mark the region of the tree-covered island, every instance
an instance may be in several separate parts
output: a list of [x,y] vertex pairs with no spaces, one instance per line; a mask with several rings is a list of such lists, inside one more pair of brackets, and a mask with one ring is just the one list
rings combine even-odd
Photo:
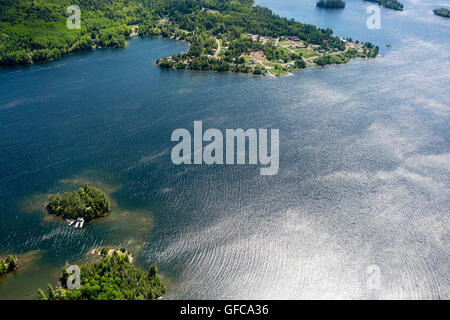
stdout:
[[449,10],[445,8],[438,8],[433,10],[434,14],[447,18],[450,18],[450,10]]
[[161,279],[156,265],[152,264],[147,272],[132,265],[135,256],[129,253],[125,248],[119,249],[105,249],[100,250],[101,257],[99,262],[84,265],[80,267],[80,289],[68,290],[67,282],[70,276],[66,270],[67,266],[63,268],[58,286],[55,288],[50,284],[48,284],[46,293],[41,289],[38,290],[38,298],[42,300],[154,300],[164,295],[166,288]]
[[371,58],[377,56],[378,48],[372,45],[342,39],[334,36],[331,29],[322,29],[273,14],[270,9],[254,5],[254,0],[78,0],[81,11],[81,30],[69,30],[66,25],[67,15],[66,8],[72,4],[72,0],[5,0],[0,3],[0,65],[24,64],[55,59],[65,54],[101,47],[122,47],[126,45],[126,36],[137,34],[141,36],[160,36],[185,41],[191,44],[188,52],[161,59],[157,63],[166,68],[220,71],[251,72],[257,74],[280,75],[312,65],[322,65],[328,63],[345,63],[354,57]]
[[403,4],[396,0],[366,0],[364,1],[374,2],[387,8],[395,10],[403,11]]
[[0,259],[0,276],[14,271],[17,270],[18,266],[18,261],[16,256],[14,255],[10,255],[4,260]]
[[344,1],[342,0],[319,0],[316,5],[317,7],[326,8],[338,9],[345,8],[346,5]]
[[82,218],[87,221],[98,218],[105,217],[110,209],[109,201],[105,193],[98,189],[89,185],[85,185],[84,187],[72,192],[67,192],[63,194],[55,194],[49,195],[46,207],[49,213],[61,216],[66,219],[73,219]]

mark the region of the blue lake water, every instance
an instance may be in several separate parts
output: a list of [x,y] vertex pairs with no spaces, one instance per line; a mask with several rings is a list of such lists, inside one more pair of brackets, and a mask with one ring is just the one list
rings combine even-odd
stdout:
[[[25,269],[0,280],[0,298],[33,298],[37,288],[56,280],[59,268],[66,262],[82,261],[84,253],[93,247],[104,245],[130,246],[139,252],[137,264],[144,267],[156,261],[169,285],[168,298],[281,298],[296,299],[319,298],[449,298],[450,110],[450,20],[433,15],[432,8],[449,5],[448,1],[405,1],[405,11],[399,12],[381,8],[381,30],[368,30],[366,7],[373,4],[359,0],[346,0],[347,7],[341,11],[316,9],[315,1],[259,0],[259,4],[269,7],[281,15],[334,30],[337,35],[372,42],[380,46],[383,57],[373,60],[354,60],[345,65],[308,69],[286,78],[274,79],[244,75],[162,70],[155,66],[156,59],[186,50],[186,44],[166,39],[132,39],[126,49],[107,49],[69,56],[57,61],[25,67],[0,69],[0,254],[40,251]],[[193,120],[202,120],[205,128],[275,128],[280,130],[280,170],[277,176],[260,176],[259,166],[174,166],[170,160],[171,134],[177,128],[193,129]],[[40,206],[47,193],[66,191],[87,182],[106,188],[117,203],[112,217],[76,230],[46,216]],[[377,266],[380,284],[375,291],[368,288],[370,266]]]

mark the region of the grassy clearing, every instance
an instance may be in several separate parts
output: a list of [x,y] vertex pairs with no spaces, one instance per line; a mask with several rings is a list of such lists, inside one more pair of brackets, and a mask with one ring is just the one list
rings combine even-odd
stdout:
[[315,51],[311,49],[296,49],[295,52],[299,54],[302,54],[303,57],[307,59],[313,57],[317,56],[320,54]]

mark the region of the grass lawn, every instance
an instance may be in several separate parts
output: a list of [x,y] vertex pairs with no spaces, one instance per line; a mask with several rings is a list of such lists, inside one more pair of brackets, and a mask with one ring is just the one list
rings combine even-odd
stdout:
[[313,50],[311,49],[298,49],[294,51],[299,54],[301,53],[303,56],[303,57],[307,59],[311,57],[318,56],[319,54]]
[[289,71],[285,69],[280,69],[274,68],[269,71],[276,75],[280,75],[287,74]]

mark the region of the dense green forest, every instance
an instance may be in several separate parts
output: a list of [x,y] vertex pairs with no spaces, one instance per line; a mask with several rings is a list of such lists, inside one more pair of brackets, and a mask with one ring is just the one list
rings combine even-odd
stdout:
[[317,2],[317,6],[319,7],[326,8],[332,8],[336,9],[341,8],[345,8],[346,3],[342,0],[320,0]]
[[[0,4],[0,65],[24,64],[54,59],[68,53],[87,50],[96,47],[123,47],[126,43],[126,38],[131,32],[133,26],[138,26],[139,35],[152,35],[173,36],[193,42],[193,50],[208,50],[199,48],[207,37],[221,35],[230,40],[239,39],[244,32],[274,37],[285,35],[297,36],[308,43],[321,44],[324,39],[331,45],[341,45],[339,38],[332,36],[332,30],[328,29],[323,30],[311,25],[299,23],[293,20],[279,17],[266,8],[253,5],[253,0],[80,0],[76,1],[70,0],[3,0]],[[69,16],[66,12],[68,5],[78,4],[81,10],[81,29],[68,29],[65,22]],[[161,27],[160,21],[166,18],[174,23]],[[178,32],[177,36],[172,34]]]
[[[4,65],[23,64],[54,59],[71,52],[83,51],[96,46],[101,47],[109,46],[114,47],[121,47],[125,45],[125,36],[129,34],[131,30],[129,24],[134,23],[133,18],[140,19],[144,13],[138,5],[133,3],[126,7],[124,1],[88,0],[80,0],[76,1],[68,0],[2,0],[0,4],[0,64]],[[81,8],[81,30],[69,29],[65,23],[69,16],[66,12],[68,6],[75,3]]]
[[1,260],[0,258],[0,276],[5,274],[11,272],[15,271],[18,267],[18,262],[17,257],[13,255],[9,255],[5,260]]
[[67,192],[63,194],[53,194],[49,196],[47,206],[49,212],[65,218],[74,219],[82,217],[88,221],[97,218],[106,216],[109,210],[109,202],[105,194],[100,190],[88,185],[86,185],[77,191],[71,192]]
[[42,300],[154,300],[164,295],[166,288],[162,282],[156,265],[151,265],[148,272],[135,267],[131,263],[132,255],[127,252],[126,249],[114,250],[103,249],[101,259],[99,262],[84,265],[80,267],[81,275],[81,288],[71,290],[67,288],[67,283],[69,276],[65,266],[61,272],[60,283],[55,289],[51,284],[48,284],[46,293],[41,289],[38,290],[38,297]]
[[396,0],[364,0],[367,1],[374,2],[387,8],[388,8],[401,11],[403,10],[403,4]]
[[436,8],[438,9],[434,9],[433,12],[437,15],[448,18],[450,18],[450,10],[449,10],[445,8]]

